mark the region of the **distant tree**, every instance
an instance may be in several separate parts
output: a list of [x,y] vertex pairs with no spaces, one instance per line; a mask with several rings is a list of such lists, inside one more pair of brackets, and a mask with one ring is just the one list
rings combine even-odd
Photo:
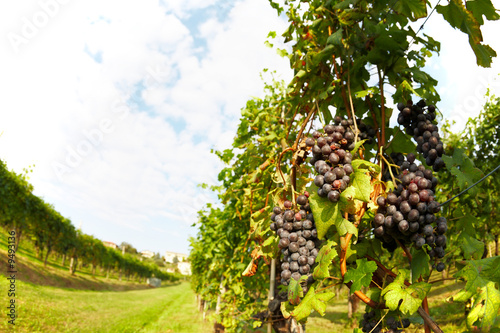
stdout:
[[122,252],[124,247],[125,249],[125,253],[134,254],[138,254],[138,253],[137,249],[133,247],[130,243],[124,242],[122,242],[119,247]]
[[173,259],[173,263],[175,264],[179,263],[179,260],[177,256],[176,255]]

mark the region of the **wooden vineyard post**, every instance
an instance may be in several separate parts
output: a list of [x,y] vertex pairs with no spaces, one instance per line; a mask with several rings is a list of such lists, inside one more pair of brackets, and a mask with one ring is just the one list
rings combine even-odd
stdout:
[[[275,287],[276,271],[276,259],[272,259],[271,261],[270,278],[270,287],[268,297],[268,301],[271,302],[274,298]],[[269,321],[267,327],[267,331],[268,333],[272,333],[272,316],[270,316]]]

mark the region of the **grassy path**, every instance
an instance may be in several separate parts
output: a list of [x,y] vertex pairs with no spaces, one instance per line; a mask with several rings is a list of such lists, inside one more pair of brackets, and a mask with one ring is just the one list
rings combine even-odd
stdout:
[[[201,314],[197,311],[193,293],[188,283],[181,283],[154,289],[113,292],[70,290],[45,286],[39,286],[18,281],[16,285],[17,318],[15,328],[8,324],[3,310],[0,325],[0,332],[146,332],[150,333],[157,332],[167,333],[188,332],[210,332],[211,328],[209,324],[201,320]],[[7,290],[7,280],[2,277],[0,284],[0,289],[5,295]]]

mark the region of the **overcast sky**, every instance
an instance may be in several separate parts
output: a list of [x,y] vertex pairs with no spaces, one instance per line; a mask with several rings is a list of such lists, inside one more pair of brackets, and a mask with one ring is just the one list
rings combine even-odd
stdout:
[[[263,44],[269,31],[283,32],[287,26],[286,18],[278,18],[266,0],[215,1],[206,0],[124,1],[32,0],[0,3],[0,90],[0,156],[15,172],[34,164],[30,180],[35,188],[35,194],[42,197],[84,232],[114,243],[129,242],[139,250],[188,252],[188,237],[197,233],[191,226],[196,220],[196,214],[213,196],[197,187],[199,183],[215,184],[218,171],[222,166],[210,150],[230,148],[241,110],[250,96],[262,96],[261,71],[265,68],[277,71],[280,78],[290,81],[289,63]],[[439,106],[446,117],[457,121],[457,128],[463,127],[467,117],[477,114],[487,87],[499,91],[499,84],[494,79],[500,71],[499,61],[495,60],[493,69],[478,69],[466,37],[443,24],[440,16],[435,13],[423,31],[443,42],[441,56],[430,62],[428,70],[440,83],[439,88],[443,102]],[[484,39],[500,53],[497,22],[485,28]]]

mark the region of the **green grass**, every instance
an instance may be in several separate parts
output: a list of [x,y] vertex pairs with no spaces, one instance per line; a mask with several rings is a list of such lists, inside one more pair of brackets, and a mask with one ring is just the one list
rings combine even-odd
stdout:
[[22,240],[16,255],[16,314],[15,327],[8,323],[7,311],[9,282],[5,277],[7,273],[5,236],[0,238],[0,287],[1,299],[0,332],[146,332],[150,333],[157,332],[210,332],[212,325],[202,320],[202,315],[197,311],[194,296],[188,283],[162,283],[162,288],[150,288],[143,282],[118,280],[116,275],[107,280],[103,272],[99,272],[93,277],[89,268],[79,269],[75,275],[70,275],[68,269],[69,259],[64,267],[60,265],[60,259],[50,256],[46,268],[41,259],[36,257],[32,244]]
[[[70,290],[46,286],[40,286],[18,281],[16,287],[17,319],[14,331],[4,315],[0,324],[0,332],[10,330],[17,332],[149,332],[208,332],[212,329],[210,324],[201,320],[201,314],[197,311],[193,294],[188,283],[184,282],[154,289],[113,292]],[[3,278],[0,282],[1,291],[7,289],[7,280]]]
[[[202,320],[202,314],[197,311],[193,293],[187,282],[165,285],[161,288],[149,289],[145,284],[131,281],[119,281],[115,276],[106,280],[103,273],[92,276],[88,268],[79,271],[73,276],[69,275],[67,267],[60,266],[60,260],[50,257],[47,267],[43,266],[43,261],[36,257],[31,244],[22,242],[16,258],[18,272],[16,276],[16,302],[17,318],[15,328],[8,324],[4,310],[0,316],[0,332],[107,332],[182,333],[213,332],[212,325]],[[436,283],[429,297],[430,314],[446,333],[464,332],[465,328],[463,303],[447,303],[446,299],[457,292],[464,285],[449,281]],[[343,333],[351,332],[355,328],[364,312],[364,304],[360,303],[359,308],[352,321],[347,318],[347,288],[342,288],[339,299],[335,298],[329,303],[324,318],[313,312],[306,325],[308,332],[321,333],[334,332]],[[6,310],[7,302],[8,281],[3,277],[7,271],[6,262],[5,240],[0,238],[0,292],[4,301],[0,306]],[[412,324],[407,332],[423,332],[423,324]],[[441,279],[440,274],[434,274],[432,280]],[[263,332],[265,327],[259,330],[249,330],[255,332]],[[412,320],[418,320],[419,316],[413,316]]]

